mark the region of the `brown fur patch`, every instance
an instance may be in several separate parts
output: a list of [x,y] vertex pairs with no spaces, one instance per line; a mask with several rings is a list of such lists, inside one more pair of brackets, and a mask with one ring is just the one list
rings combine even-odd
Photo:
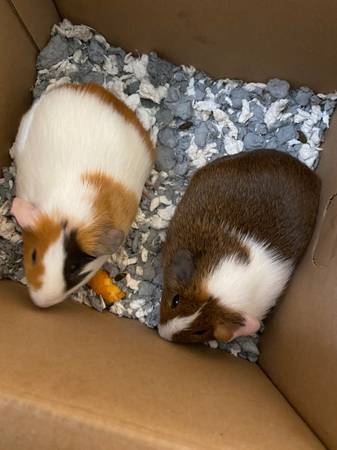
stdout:
[[134,127],[138,130],[144,141],[146,145],[153,163],[155,156],[155,148],[153,143],[148,132],[144,128],[137,116],[127,105],[120,100],[114,95],[102,86],[92,83],[87,84],[67,84],[59,86],[61,87],[67,87],[75,90],[81,92],[88,92],[96,96],[105,103],[110,105],[121,114],[126,121],[134,125]]
[[138,205],[138,201],[136,195],[127,189],[120,183],[114,180],[114,179],[99,172],[88,172],[82,176],[82,182],[87,184],[93,187],[96,194],[93,202],[94,218],[93,222],[89,226],[80,227],[78,231],[78,241],[84,252],[90,254],[94,251],[100,237],[109,229],[117,229],[127,233],[137,213]]
[[[62,229],[60,224],[47,216],[42,216],[37,222],[33,229],[27,229],[23,231],[24,249],[24,262],[25,272],[29,286],[33,287],[35,289],[39,289],[42,284],[42,277],[45,269],[43,265],[43,258],[47,250],[59,237]],[[34,251],[35,253],[35,263],[33,262],[32,257]]]

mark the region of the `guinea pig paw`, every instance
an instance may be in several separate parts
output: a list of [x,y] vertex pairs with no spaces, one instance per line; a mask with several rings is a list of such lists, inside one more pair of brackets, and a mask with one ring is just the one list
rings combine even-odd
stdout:
[[118,286],[113,283],[110,277],[107,272],[103,270],[99,270],[89,282],[88,284],[91,288],[97,295],[101,295],[107,305],[114,303],[123,299],[126,295]]

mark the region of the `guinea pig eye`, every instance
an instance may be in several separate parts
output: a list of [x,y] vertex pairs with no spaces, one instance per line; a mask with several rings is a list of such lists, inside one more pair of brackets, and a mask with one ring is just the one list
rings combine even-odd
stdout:
[[76,263],[72,263],[74,264],[71,264],[70,268],[70,272],[72,273],[76,273],[80,268],[80,264]]
[[199,336],[205,335],[204,334],[208,331],[204,329],[203,330],[199,330],[195,332],[194,331],[194,335]]
[[174,296],[171,302],[171,306],[172,308],[176,308],[180,301],[180,298],[178,294]]
[[37,259],[37,253],[35,248],[32,252],[31,257],[32,263],[35,264]]

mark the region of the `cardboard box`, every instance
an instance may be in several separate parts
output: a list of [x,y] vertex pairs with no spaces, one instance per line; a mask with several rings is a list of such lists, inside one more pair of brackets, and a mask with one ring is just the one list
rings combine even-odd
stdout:
[[[177,346],[159,339],[156,333],[136,322],[118,318],[67,302],[47,311],[39,310],[32,305],[23,287],[7,281],[0,282],[0,450],[207,449],[236,449],[279,450],[337,449],[337,283],[336,279],[337,181],[337,120],[335,116],[324,144],[319,169],[323,182],[320,212],[314,237],[305,257],[285,297],[270,320],[262,340],[260,365],[255,365],[205,347]],[[8,150],[14,138],[20,117],[31,102],[30,90],[35,76],[35,58],[48,39],[51,26],[62,17],[92,26],[105,35],[109,41],[128,49],[153,50],[177,63],[191,63],[215,76],[225,76],[260,81],[276,76],[287,79],[295,85],[307,85],[319,91],[328,92],[337,88],[337,4],[331,1],[299,0],[236,2],[229,0],[204,1],[200,0],[136,0],[93,1],[77,0],[0,0],[0,165],[8,163]]]

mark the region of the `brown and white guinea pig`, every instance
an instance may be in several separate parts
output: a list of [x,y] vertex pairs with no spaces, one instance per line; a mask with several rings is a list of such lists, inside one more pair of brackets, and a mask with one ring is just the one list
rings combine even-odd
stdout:
[[94,84],[80,85],[66,84],[51,89],[35,102],[22,119],[14,147],[14,154],[17,171],[16,184],[17,195],[12,206],[12,212],[23,229],[24,253],[24,265],[27,282],[31,297],[37,306],[46,307],[60,302],[91,278],[113,252],[121,245],[136,215],[141,194],[155,157],[155,150],[150,138],[133,112],[112,94],[102,87]]
[[260,328],[260,322],[272,307],[286,286],[295,267],[310,241],[315,223],[320,193],[320,181],[316,174],[303,164],[287,154],[272,150],[260,150],[217,159],[196,172],[176,210],[168,229],[162,255],[164,285],[158,330],[161,337],[174,342],[196,343],[213,340],[228,341],[239,336],[252,334]]

